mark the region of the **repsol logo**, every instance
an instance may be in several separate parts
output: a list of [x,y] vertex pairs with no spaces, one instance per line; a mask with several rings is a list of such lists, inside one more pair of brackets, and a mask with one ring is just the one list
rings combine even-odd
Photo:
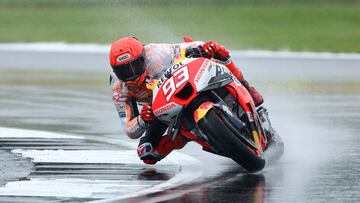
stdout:
[[173,72],[177,69],[184,65],[181,61],[180,63],[175,64],[170,68],[165,71],[159,80],[157,84],[158,89],[161,85],[162,85],[165,80],[171,77]]

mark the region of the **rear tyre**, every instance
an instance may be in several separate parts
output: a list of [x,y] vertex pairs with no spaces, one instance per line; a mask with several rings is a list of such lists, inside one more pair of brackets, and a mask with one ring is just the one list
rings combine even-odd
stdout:
[[204,118],[199,121],[198,124],[199,127],[208,137],[210,144],[213,145],[223,151],[227,154],[236,162],[242,166],[247,170],[251,172],[255,172],[260,170],[265,167],[265,160],[263,157],[259,157],[255,154],[231,131],[227,125],[231,124],[227,119],[223,112],[218,109],[212,109],[207,112]]

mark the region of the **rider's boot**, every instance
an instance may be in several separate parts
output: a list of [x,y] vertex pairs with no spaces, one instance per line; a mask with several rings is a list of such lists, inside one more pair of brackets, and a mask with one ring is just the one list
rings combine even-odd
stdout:
[[254,87],[250,86],[250,85],[247,80],[246,81],[241,71],[235,64],[231,59],[230,62],[224,65],[232,72],[232,73],[244,86],[249,92],[253,99],[256,107],[260,106],[264,101],[263,97],[262,96]]
[[155,136],[143,136],[140,140],[139,147],[138,145],[137,151],[138,155],[143,162],[147,164],[151,164],[151,165],[155,164],[159,161],[164,158],[175,149],[180,149],[184,147],[187,143],[188,141],[183,135],[179,134],[178,134],[173,141],[169,135],[165,135],[160,137],[160,140],[156,140]]

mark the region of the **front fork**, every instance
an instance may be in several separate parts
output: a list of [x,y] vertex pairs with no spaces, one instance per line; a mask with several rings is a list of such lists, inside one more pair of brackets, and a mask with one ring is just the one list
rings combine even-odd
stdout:
[[[255,121],[253,114],[249,112],[248,115],[250,121],[248,126],[247,128],[245,123],[244,123],[233,114],[221,99],[220,102],[215,104],[216,103],[210,102],[208,101],[203,103],[194,111],[193,116],[196,123],[197,123],[206,116],[210,109],[217,109],[215,108],[222,110],[227,116],[231,123],[230,127],[233,132],[238,132],[237,134],[241,134],[241,135],[240,139],[244,142],[249,146],[254,149],[260,154],[264,153],[263,152],[264,147],[262,144],[261,139],[256,126]],[[248,129],[249,133],[241,133],[240,132]],[[251,138],[243,135],[245,134],[251,134]],[[266,140],[263,141],[266,142]]]

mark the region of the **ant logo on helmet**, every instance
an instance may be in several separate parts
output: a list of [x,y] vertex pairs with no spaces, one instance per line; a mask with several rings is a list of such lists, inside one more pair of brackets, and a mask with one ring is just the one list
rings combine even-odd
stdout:
[[117,57],[117,61],[120,62],[126,61],[126,60],[130,59],[130,54],[126,53],[126,54],[121,55]]

